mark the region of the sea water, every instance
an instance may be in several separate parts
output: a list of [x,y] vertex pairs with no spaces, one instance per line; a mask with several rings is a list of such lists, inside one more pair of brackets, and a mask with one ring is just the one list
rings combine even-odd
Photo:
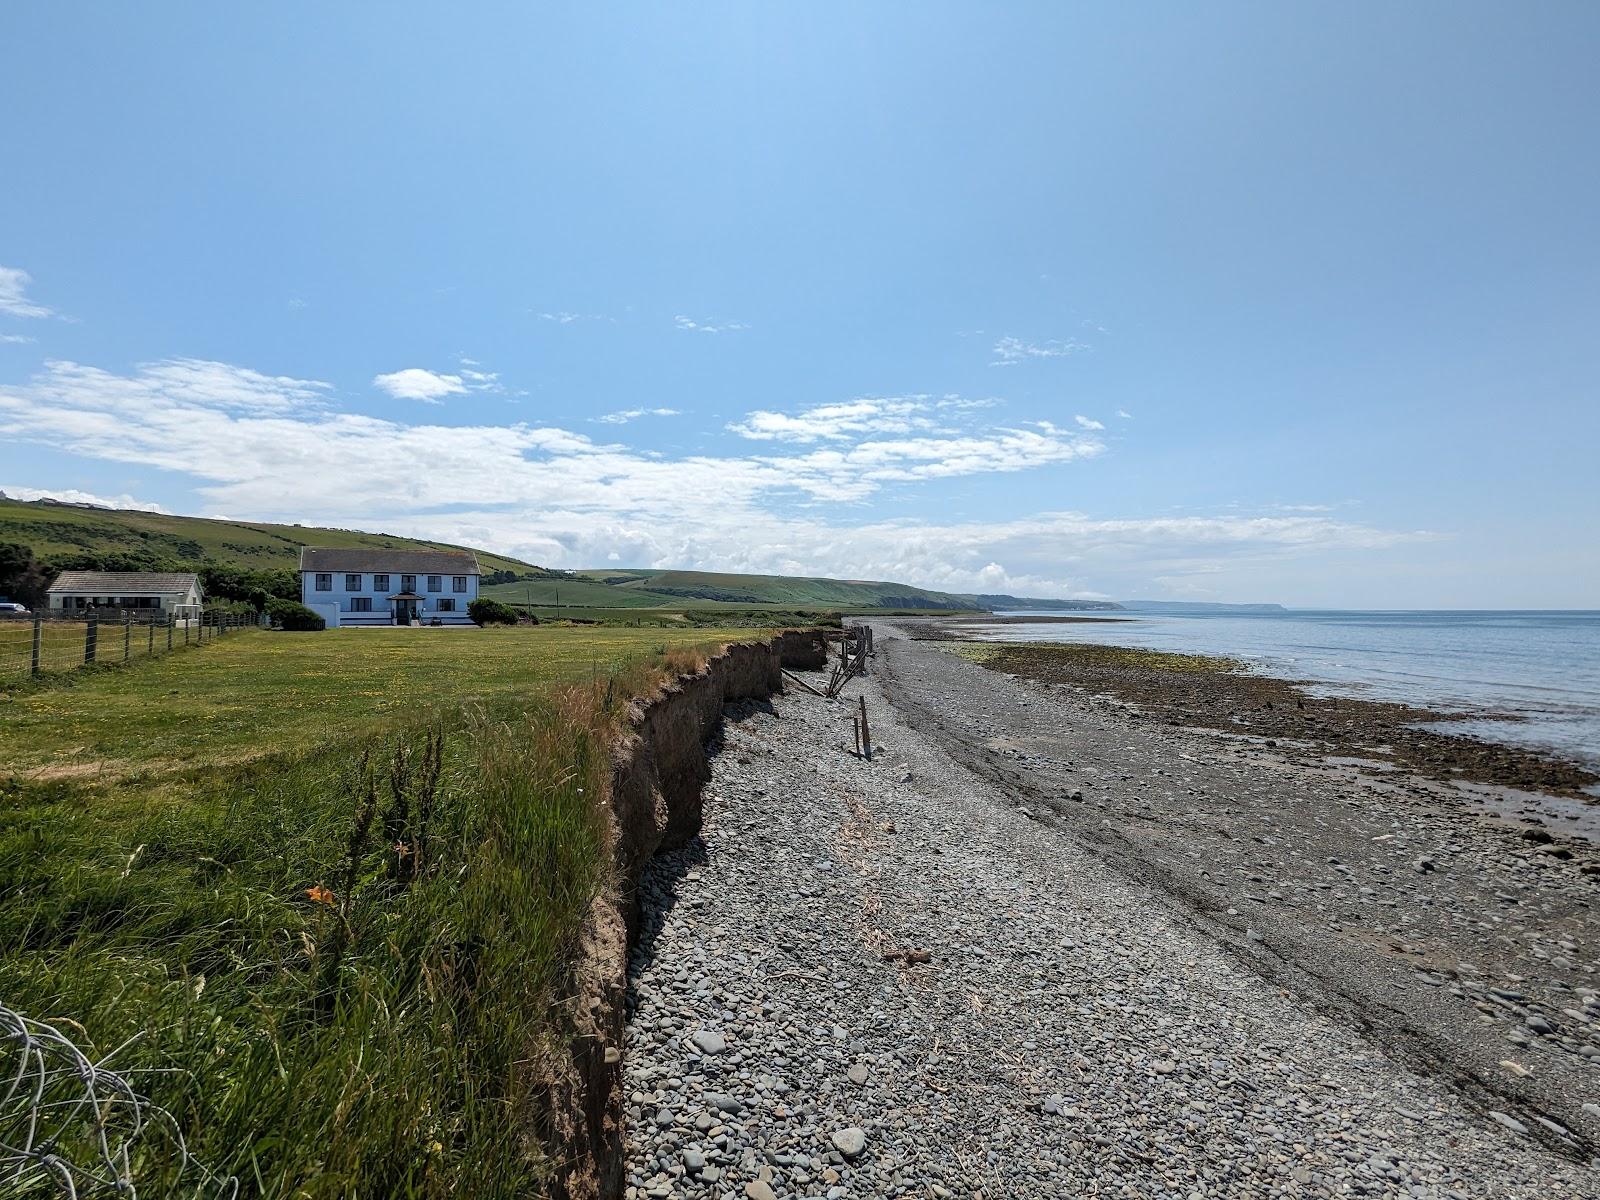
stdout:
[[[1161,612],[1132,610],[1095,620],[1060,624],[971,623],[974,634],[992,640],[1086,642],[1234,657],[1263,674],[1310,682],[1321,693],[1403,702],[1421,708],[1478,714],[1472,721],[1451,729],[1512,744],[1550,750],[1600,769],[1600,611],[1375,611]],[[1062,616],[1044,612],[997,615]]]

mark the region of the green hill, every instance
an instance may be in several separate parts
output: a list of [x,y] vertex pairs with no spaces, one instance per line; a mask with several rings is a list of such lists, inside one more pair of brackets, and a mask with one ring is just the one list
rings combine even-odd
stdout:
[[[226,565],[254,571],[296,567],[301,545],[417,549],[462,547],[394,535],[309,526],[211,519],[63,504],[49,501],[25,502],[0,498],[0,542],[28,544],[39,562],[52,570],[82,567],[112,569],[196,569],[205,565]],[[477,550],[478,561],[485,573],[500,571],[549,579],[560,574],[510,558]]]
[[[207,592],[228,595],[262,583],[285,596],[297,593],[293,573],[302,545],[374,548],[463,548],[440,542],[354,530],[180,516],[42,501],[24,502],[0,497],[0,542],[27,545],[47,577],[63,569],[152,570],[209,570]],[[894,582],[670,570],[611,569],[570,572],[553,570],[481,550],[474,550],[484,572],[483,595],[540,611],[751,608],[954,612],[1007,608],[1116,608],[1110,603],[947,593]],[[241,572],[251,575],[230,590],[221,577]]]
[[766,604],[853,608],[920,609],[952,611],[975,608],[970,598],[890,582],[666,570],[656,571],[616,571],[582,571],[579,573],[605,583],[618,593],[645,592],[692,600],[737,604]]

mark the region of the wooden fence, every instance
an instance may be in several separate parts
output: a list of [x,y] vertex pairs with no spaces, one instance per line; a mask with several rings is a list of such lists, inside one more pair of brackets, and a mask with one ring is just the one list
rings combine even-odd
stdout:
[[255,627],[257,619],[248,615],[207,611],[183,617],[168,613],[126,611],[63,616],[40,613],[0,619],[0,680],[68,671],[91,665],[124,663],[140,657],[154,657],[189,645],[201,646],[241,629]]

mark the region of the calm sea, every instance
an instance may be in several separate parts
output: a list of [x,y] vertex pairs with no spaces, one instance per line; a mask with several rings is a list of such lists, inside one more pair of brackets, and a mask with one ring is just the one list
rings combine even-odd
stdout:
[[[1255,614],[1131,612],[1122,620],[1050,625],[974,624],[982,637],[1000,640],[1091,642],[1237,657],[1264,674],[1311,681],[1326,693],[1400,701],[1426,708],[1483,713],[1462,731],[1515,744],[1547,748],[1600,767],[1600,611],[1293,611]],[[1510,713],[1522,720],[1495,719]]]

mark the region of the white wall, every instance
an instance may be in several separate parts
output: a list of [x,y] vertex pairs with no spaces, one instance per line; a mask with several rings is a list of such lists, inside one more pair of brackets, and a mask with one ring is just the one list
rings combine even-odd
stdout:
[[[354,613],[351,600],[359,595],[371,598],[373,614],[387,614],[392,608],[386,597],[401,591],[401,571],[389,572],[389,587],[381,592],[372,588],[374,572],[361,573],[361,589],[352,591],[345,588],[345,572],[332,572],[332,590],[316,591],[314,572],[301,572],[302,603],[321,612],[324,605],[335,604],[339,613]],[[437,606],[439,600],[455,600],[455,616],[465,620],[468,603],[478,595],[479,575],[466,575],[466,592],[452,591],[452,575],[447,573],[440,577],[441,590],[432,593],[428,589],[428,575],[417,574],[415,593],[423,597],[418,606],[420,618],[425,621],[441,611]]]

